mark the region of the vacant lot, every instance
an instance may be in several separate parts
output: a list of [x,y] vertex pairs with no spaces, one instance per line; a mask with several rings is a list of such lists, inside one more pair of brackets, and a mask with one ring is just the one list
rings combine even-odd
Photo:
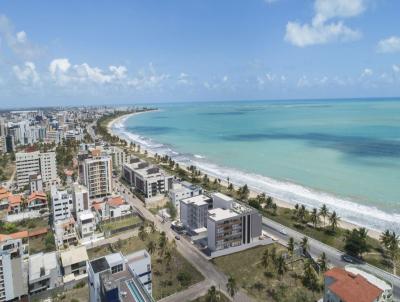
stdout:
[[102,224],[102,227],[105,232],[110,231],[112,231],[125,228],[131,226],[140,224],[143,220],[138,216],[134,215],[130,215],[130,216],[123,218],[119,219],[119,218]]
[[110,253],[120,251],[125,255],[142,249],[146,249],[150,241],[153,241],[157,247],[152,254],[152,266],[153,288],[153,297],[157,300],[185,289],[194,284],[203,280],[203,276],[187,261],[182,256],[176,249],[172,243],[168,243],[171,253],[170,262],[167,261],[165,255],[161,256],[158,246],[160,236],[160,232],[148,233],[146,237],[143,241],[137,237],[133,237],[129,239],[119,241],[114,244],[110,244],[88,250],[89,258],[93,259]]
[[280,277],[276,270],[275,264],[271,259],[268,266],[264,268],[261,260],[266,248],[270,251],[275,247],[277,255],[287,253],[287,249],[279,244],[274,244],[266,247],[258,247],[241,252],[226,256],[217,258],[213,260],[216,266],[227,274],[232,276],[236,281],[237,285],[245,290],[258,301],[315,301],[322,297],[322,293],[318,292],[313,292],[304,287],[302,283],[303,268],[304,264],[303,259],[291,263],[287,260],[287,271]]

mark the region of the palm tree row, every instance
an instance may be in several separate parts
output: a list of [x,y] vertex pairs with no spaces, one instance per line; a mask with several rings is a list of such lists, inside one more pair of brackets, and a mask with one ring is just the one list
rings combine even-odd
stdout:
[[318,227],[321,221],[321,216],[323,220],[323,227],[326,228],[326,221],[328,217],[328,219],[331,232],[335,232],[337,228],[341,218],[337,215],[336,211],[330,212],[324,203],[319,210],[317,208],[313,208],[311,212],[308,211],[304,205],[296,204],[294,210],[294,217],[303,223],[311,222],[314,228]]
[[389,257],[391,261],[393,270],[393,274],[396,275],[396,269],[398,262],[400,258],[400,250],[399,246],[400,242],[400,237],[394,231],[390,232],[390,230],[387,230],[382,233],[380,237],[380,241],[385,248],[386,252]]

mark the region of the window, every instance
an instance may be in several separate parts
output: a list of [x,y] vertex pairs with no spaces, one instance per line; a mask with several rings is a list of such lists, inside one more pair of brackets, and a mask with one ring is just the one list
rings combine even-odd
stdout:
[[119,265],[114,266],[111,268],[112,274],[114,274],[123,270],[123,268],[122,264],[117,264]]

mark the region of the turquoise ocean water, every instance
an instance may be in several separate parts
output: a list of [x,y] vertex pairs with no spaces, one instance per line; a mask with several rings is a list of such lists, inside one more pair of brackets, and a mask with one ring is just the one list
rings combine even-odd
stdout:
[[156,152],[172,156],[179,162],[199,166],[209,174],[241,184],[246,183],[253,188],[291,203],[302,203],[309,207],[320,207],[322,203],[337,211],[342,218],[360,225],[380,230],[388,228],[400,231],[400,100],[366,100],[258,101],[199,103],[161,104],[158,111],[133,116],[114,126],[114,130]]

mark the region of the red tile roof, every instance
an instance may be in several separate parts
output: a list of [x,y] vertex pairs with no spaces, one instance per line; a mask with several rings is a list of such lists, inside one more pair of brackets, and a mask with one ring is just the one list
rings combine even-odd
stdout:
[[325,273],[324,276],[334,278],[335,282],[329,286],[330,291],[337,295],[342,301],[347,302],[372,302],[378,298],[382,293],[383,291],[368,281],[367,279],[360,275],[356,275],[345,270],[340,268],[333,268]]
[[125,203],[124,199],[120,196],[116,197],[115,197],[108,200],[107,203],[110,205],[108,206],[114,207],[114,208],[119,206],[125,204]]
[[41,200],[43,200],[47,202],[47,197],[45,193],[43,192],[33,192],[30,196],[29,194],[28,201],[29,203],[38,199]]
[[11,193],[6,189],[4,187],[0,187],[0,200],[4,199],[9,197]]
[[22,231],[10,234],[0,234],[0,241],[3,241],[9,239],[21,239],[28,238],[28,231],[24,230],[26,231]]
[[47,234],[48,230],[48,228],[46,227],[42,227],[44,228],[40,228],[32,231],[29,231],[28,236],[31,237]]
[[11,205],[20,204],[22,201],[22,197],[19,195],[15,195],[11,194],[8,196],[9,204]]

